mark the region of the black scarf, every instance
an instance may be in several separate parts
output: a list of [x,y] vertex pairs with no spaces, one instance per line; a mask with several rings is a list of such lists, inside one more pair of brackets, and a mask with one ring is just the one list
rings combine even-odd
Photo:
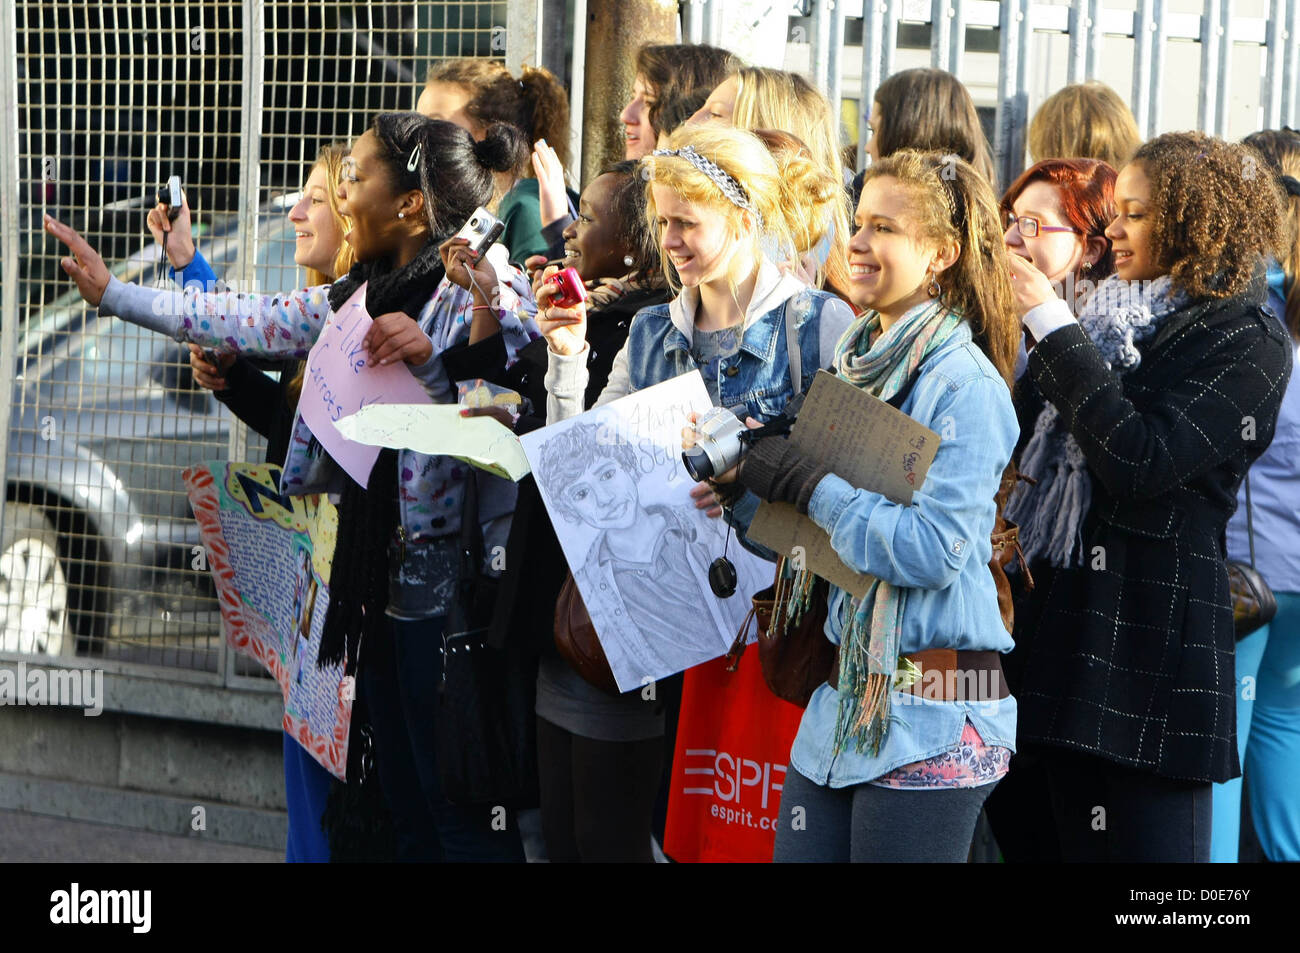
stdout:
[[[361,637],[380,639],[385,628],[381,623],[388,601],[389,571],[388,546],[399,521],[397,451],[383,450],[364,489],[344,473],[345,483],[338,506],[339,524],[330,581],[330,600],[317,665],[325,668],[344,660],[346,674],[355,674]],[[408,265],[392,271],[390,261],[359,264],[332,285],[328,295],[331,308],[337,310],[366,282],[366,311],[372,316],[402,311],[416,320],[446,274],[438,253],[439,240],[431,239]]]

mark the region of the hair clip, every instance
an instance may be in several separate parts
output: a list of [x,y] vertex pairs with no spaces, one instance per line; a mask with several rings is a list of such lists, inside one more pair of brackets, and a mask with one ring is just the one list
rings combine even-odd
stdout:
[[1300,197],[1300,179],[1289,175],[1282,175],[1279,179],[1281,185],[1289,196]]
[[411,154],[406,166],[407,170],[412,172],[416,170],[421,151],[421,144],[417,143]]

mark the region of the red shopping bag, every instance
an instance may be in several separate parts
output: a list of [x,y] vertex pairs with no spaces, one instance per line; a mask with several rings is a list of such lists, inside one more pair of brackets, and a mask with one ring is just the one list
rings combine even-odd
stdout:
[[727,672],[725,657],[686,670],[675,747],[664,847],[665,853],[678,862],[771,862],[788,757],[804,710],[774,696],[764,683],[756,646],[743,654],[737,672]]

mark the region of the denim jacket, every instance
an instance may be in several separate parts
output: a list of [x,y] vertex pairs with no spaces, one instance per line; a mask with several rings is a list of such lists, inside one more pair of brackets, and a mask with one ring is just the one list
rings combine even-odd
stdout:
[[[763,422],[779,414],[793,395],[785,332],[784,305],[794,308],[801,352],[802,388],[808,388],[817,369],[829,366],[838,339],[853,319],[849,307],[829,293],[813,290],[764,260],[742,326],[742,338],[736,354],[719,362],[717,384],[723,407],[744,405],[749,415]],[[690,352],[699,290],[689,287],[670,303],[642,309],[633,320],[627,341],[615,359],[608,384],[595,403],[595,407],[698,368]],[[586,351],[568,357],[550,351],[546,385],[548,393],[548,422],[554,422],[581,414],[586,381]]]
[[[1019,433],[1009,390],[1000,375],[972,340],[969,324],[963,323],[927,360],[901,410],[939,434],[941,439],[935,459],[909,505],[895,504],[875,492],[855,488],[832,472],[817,484],[808,514],[829,536],[845,565],[909,590],[903,614],[900,652],[905,655],[932,648],[1010,651],[1014,645],[1001,620],[993,579],[988,569],[995,512],[994,495]],[[839,693],[824,683],[812,694],[791,753],[791,766],[818,784],[841,787],[867,782],[901,766],[939,754],[957,744],[968,717],[987,744],[1015,748],[1016,699],[938,702],[893,691],[889,730],[877,757],[849,749],[832,754]],[[841,641],[841,603],[852,596],[832,585],[826,635],[836,645]],[[739,528],[748,527],[759,501],[750,493],[733,510],[732,519]]]
[[[99,310],[182,341],[252,356],[305,358],[329,318],[328,285],[273,296],[232,292],[201,293],[187,274],[185,292],[161,291],[110,279]],[[459,531],[461,487],[471,468],[451,458],[401,450],[398,457],[400,526],[408,541],[452,536]],[[428,362],[410,370],[435,402],[450,403],[456,400],[454,383],[447,378],[440,357],[443,350],[469,336],[472,298],[468,292],[444,278],[416,320],[433,342],[433,352]],[[296,415],[288,455],[284,463],[281,490],[294,495],[342,490],[341,472],[325,454],[311,452],[313,441],[309,427]],[[538,335],[532,291],[521,274],[512,269],[500,285],[501,325],[508,361]],[[513,512],[513,491],[482,503],[479,519],[485,523]],[[503,519],[487,533],[495,539],[509,522]]]

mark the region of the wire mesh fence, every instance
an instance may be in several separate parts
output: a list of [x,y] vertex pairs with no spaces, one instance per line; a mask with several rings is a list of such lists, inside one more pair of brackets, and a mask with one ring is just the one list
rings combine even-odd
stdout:
[[304,276],[294,262],[294,232],[286,217],[321,145],[354,138],[379,110],[412,109],[428,64],[451,55],[501,56],[507,4],[490,2],[352,3],[317,0],[198,0],[174,3],[0,0],[7,105],[4,135],[4,256],[0,263],[0,358],[11,371],[5,463],[6,492],[0,519],[0,655],[87,656],[212,673],[219,680],[256,672],[242,660],[227,659],[206,563],[181,479],[183,468],[209,459],[262,459],[265,445],[193,379],[186,348],[85,307],[59,266],[60,248],[40,227],[46,211],[80,230],[122,280],[169,283],[144,220],[168,176],[180,176],[193,213],[196,243],[218,277],[245,288],[274,292],[299,286]]

